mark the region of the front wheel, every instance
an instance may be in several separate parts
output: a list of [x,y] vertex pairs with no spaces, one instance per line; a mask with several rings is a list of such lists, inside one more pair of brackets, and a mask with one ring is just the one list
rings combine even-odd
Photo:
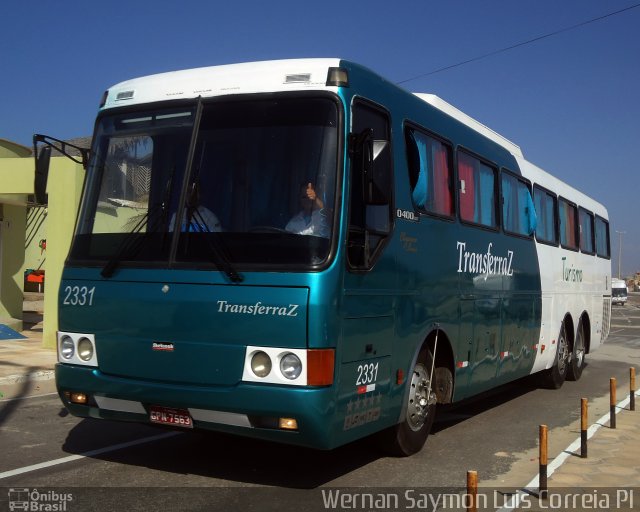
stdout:
[[425,443],[434,421],[436,410],[436,390],[435,383],[430,382],[432,363],[431,353],[423,348],[414,367],[408,383],[409,388],[405,416],[403,421],[379,434],[383,449],[397,456],[408,456],[419,452]]

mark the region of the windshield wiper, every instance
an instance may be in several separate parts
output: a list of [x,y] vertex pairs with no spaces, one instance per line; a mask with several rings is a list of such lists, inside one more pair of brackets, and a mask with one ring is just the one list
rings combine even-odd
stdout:
[[134,255],[137,253],[142,245],[142,238],[137,236],[148,224],[149,216],[149,212],[147,211],[130,232],[126,234],[118,249],[101,271],[101,276],[105,278],[110,278],[122,260],[124,256],[129,254]]
[[[187,198],[187,203],[185,229],[189,233],[194,226],[194,231],[200,231],[208,234],[205,238],[210,252],[213,257],[212,261],[218,269],[225,273],[231,282],[236,283],[242,282],[244,278],[233,266],[224,246],[219,237],[219,233],[213,230],[207,223],[198,209],[200,205],[198,199],[199,195],[198,191],[199,183],[194,183],[191,189],[189,198]],[[185,253],[188,247],[187,239],[185,241]],[[197,229],[199,225],[205,229]],[[194,218],[196,222],[195,226],[193,223]]]

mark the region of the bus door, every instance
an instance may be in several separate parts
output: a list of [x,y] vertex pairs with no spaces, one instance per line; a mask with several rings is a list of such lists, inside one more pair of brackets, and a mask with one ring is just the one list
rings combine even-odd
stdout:
[[392,222],[390,122],[386,111],[368,102],[356,100],[353,105],[351,134],[349,138],[349,221],[347,239],[347,256],[342,305],[342,342],[337,356],[340,365],[339,412],[340,425],[336,425],[337,430],[342,431],[345,439],[357,438],[372,432],[384,417],[386,397],[390,388],[390,359],[394,334],[394,292],[397,283],[395,260],[387,245],[391,234]]

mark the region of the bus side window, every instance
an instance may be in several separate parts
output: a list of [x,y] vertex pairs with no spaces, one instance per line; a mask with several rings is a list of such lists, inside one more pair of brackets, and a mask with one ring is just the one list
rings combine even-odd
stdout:
[[503,172],[501,181],[502,195],[503,226],[506,232],[527,236],[531,236],[536,228],[537,222],[537,217],[535,209],[528,186],[525,182],[512,175]]
[[496,216],[495,169],[476,158],[463,152],[458,152],[459,199],[460,217],[464,221],[495,228],[497,224]]
[[[391,232],[392,224],[392,194],[393,190],[390,123],[388,114],[380,108],[358,99],[354,104],[352,112],[352,144],[358,144],[358,140],[364,145],[380,141],[386,141],[381,150],[368,164],[362,160],[368,158],[366,147],[352,147],[350,208],[348,243],[348,263],[351,268],[358,270],[366,270],[373,266]],[[388,195],[382,200],[376,196],[376,202],[367,203],[367,194],[365,190],[369,177],[365,176],[365,172],[373,176],[377,186]],[[368,133],[369,137],[359,137]]]
[[405,134],[409,174],[413,202],[416,208],[421,211],[449,217],[453,216],[453,204],[451,150],[449,146],[437,139],[412,128],[407,128]]
[[593,214],[580,207],[579,212],[580,240],[580,248],[582,252],[589,254],[594,254],[594,223]]
[[558,241],[557,228],[557,216],[556,211],[557,199],[555,195],[547,191],[537,185],[534,187],[535,207],[538,218],[538,223],[536,229],[536,238],[540,241],[557,246]]
[[575,205],[561,198],[559,202],[560,240],[562,246],[567,249],[578,250],[577,225],[577,210]]
[[596,253],[599,257],[606,258],[610,258],[610,248],[609,229],[609,225],[607,221],[600,217],[596,215],[595,222]]

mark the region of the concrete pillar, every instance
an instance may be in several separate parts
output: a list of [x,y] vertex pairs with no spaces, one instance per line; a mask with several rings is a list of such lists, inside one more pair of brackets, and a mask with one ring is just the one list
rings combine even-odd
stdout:
[[0,207],[0,324],[4,324],[17,331],[22,330],[23,287],[24,246],[26,223],[26,206],[3,203]]
[[84,180],[85,172],[81,165],[75,163],[65,157],[53,157],[51,161],[47,190],[48,198],[47,231],[46,235],[47,245],[46,278],[44,302],[43,335],[43,346],[53,348],[56,344],[56,332],[58,328],[58,297],[63,267],[68,253],[75,225],[79,202]]

